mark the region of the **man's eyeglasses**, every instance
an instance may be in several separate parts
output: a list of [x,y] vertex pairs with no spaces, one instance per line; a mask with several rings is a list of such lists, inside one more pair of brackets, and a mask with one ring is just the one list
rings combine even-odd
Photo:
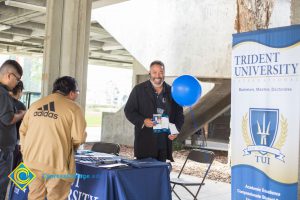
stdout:
[[17,82],[20,82],[21,80],[21,78],[20,78],[16,75],[13,73],[9,73],[11,74],[16,78]]

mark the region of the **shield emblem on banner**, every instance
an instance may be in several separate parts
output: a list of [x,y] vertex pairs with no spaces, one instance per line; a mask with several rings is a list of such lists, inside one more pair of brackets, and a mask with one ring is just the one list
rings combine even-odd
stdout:
[[[276,138],[277,134],[279,118],[279,109],[275,109],[255,108],[250,108],[250,114],[249,118],[250,128],[251,137],[254,145],[261,146],[272,147]],[[262,151],[259,152],[262,154],[266,154],[266,152]]]

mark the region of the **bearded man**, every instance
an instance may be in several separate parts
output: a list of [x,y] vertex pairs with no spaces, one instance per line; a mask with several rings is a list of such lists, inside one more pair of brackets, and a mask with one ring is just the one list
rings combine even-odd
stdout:
[[134,151],[134,155],[137,159],[152,158],[165,162],[167,160],[173,161],[172,152],[172,141],[178,136],[174,134],[170,134],[170,129],[155,129],[156,122],[153,119],[154,116],[160,115],[169,123],[174,124],[179,132],[184,122],[183,108],[175,102],[171,95],[171,86],[164,81],[165,77],[165,67],[163,62],[157,60],[150,63],[149,80],[139,84],[134,87],[125,106],[124,110],[126,117],[135,127]]

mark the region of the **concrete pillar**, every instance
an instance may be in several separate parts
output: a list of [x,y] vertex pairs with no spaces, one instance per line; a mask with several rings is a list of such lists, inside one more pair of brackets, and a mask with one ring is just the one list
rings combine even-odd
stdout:
[[78,82],[78,86],[81,91],[77,101],[80,103],[83,109],[85,108],[85,102],[88,58],[89,48],[89,42],[90,24],[92,0],[47,0],[46,34],[45,41],[43,79],[42,96],[45,96],[51,93],[52,89],[52,85],[56,78],[66,75],[75,77]]
[[206,139],[208,139],[209,125],[209,123],[205,123],[203,127],[204,129],[204,134]]
[[197,146],[197,141],[199,137],[199,135],[195,134],[194,133],[191,137],[191,145],[193,146]]
[[[145,79],[139,80],[140,79],[138,78],[142,76],[138,76],[140,75],[146,75],[150,72],[148,71],[147,70],[147,69],[136,60],[134,60],[133,63],[133,70],[132,83],[132,87],[133,87],[138,83],[140,83],[146,80],[143,80]],[[149,64],[150,66],[150,63]]]

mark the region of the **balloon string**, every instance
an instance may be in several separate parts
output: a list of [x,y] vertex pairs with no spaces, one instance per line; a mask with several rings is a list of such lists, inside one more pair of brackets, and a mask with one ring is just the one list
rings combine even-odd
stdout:
[[[197,130],[197,126],[198,128],[195,118],[194,110],[193,112],[191,105],[189,108],[190,110],[192,121],[194,128],[196,134]],[[203,147],[207,146],[205,133],[200,134],[202,135],[202,143],[200,143],[200,148]]]
[[195,131],[197,131],[197,125],[195,119],[194,111],[193,111],[191,106],[189,107],[190,111],[192,120]]

